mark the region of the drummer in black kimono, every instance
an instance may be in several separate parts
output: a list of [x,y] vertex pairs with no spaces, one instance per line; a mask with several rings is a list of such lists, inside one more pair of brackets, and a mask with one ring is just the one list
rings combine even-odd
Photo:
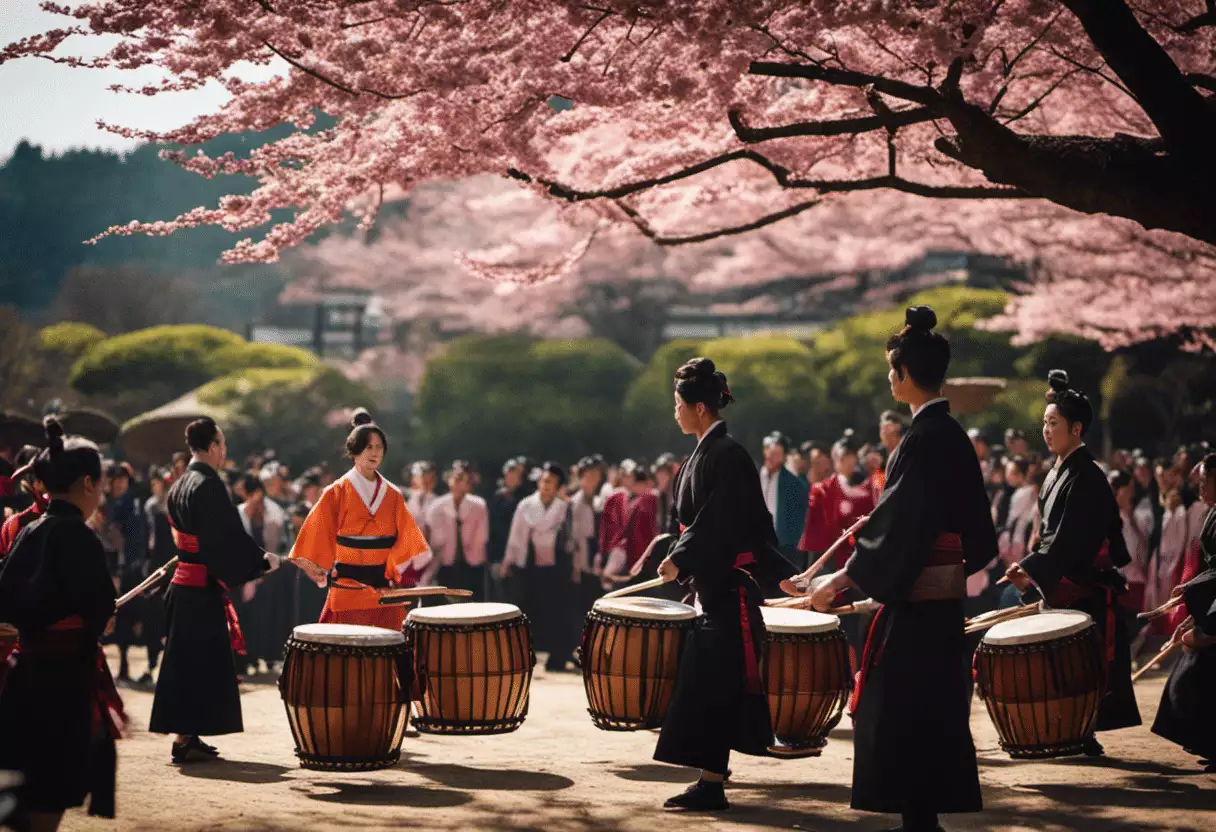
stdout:
[[950,360],[950,346],[944,336],[933,331],[937,318],[930,307],[908,309],[905,328],[886,345],[893,398],[912,406],[912,423],[889,462],[885,487],[869,519],[856,536],[856,549],[842,570],[812,583],[814,608],[826,612],[844,589],[854,587],[882,604],[870,628],[850,709],[854,720],[854,767],[851,806],[862,811],[902,814],[902,831],[939,830],[937,814],[976,812],[982,808],[976,756],[969,726],[970,670],[964,633],[965,580],[996,557],[997,541],[977,454],[963,429],[950,414],[949,403],[940,394]]
[[691,585],[703,613],[683,652],[674,696],[668,708],[654,756],[658,761],[701,769],[701,779],[682,794],[666,801],[664,808],[709,811],[729,809],[723,786],[731,750],[764,757],[774,742],[767,700],[758,664],[766,634],[760,612],[762,584],[774,586],[795,571],[778,550],[772,517],[767,509],[756,468],[745,448],[729,436],[718,412],[733,400],[725,376],[706,358],[696,358],[681,367],[675,377],[675,418],[684,433],[698,436],[697,448],[678,474],[675,485],[675,515],[683,531],[658,570],[663,578]]
[[224,463],[227,452],[224,434],[212,419],[199,419],[188,426],[185,436],[193,458],[185,473],[174,483],[167,496],[167,508],[179,559],[166,600],[167,639],[149,725],[150,732],[177,735],[171,750],[174,763],[219,755],[215,748],[201,741],[200,737],[243,732],[239,690],[233,652],[243,641],[227,592],[278,568],[280,557],[264,552],[247,533],[216,469]]
[[1200,496],[1208,510],[1198,541],[1204,571],[1174,591],[1182,595],[1187,615],[1194,625],[1182,638],[1183,652],[1172,668],[1151,731],[1199,757],[1207,772],[1216,772],[1216,715],[1211,707],[1216,700],[1216,454],[1207,454],[1201,465]]
[[[1105,476],[1082,439],[1093,418],[1093,409],[1085,395],[1069,386],[1068,374],[1062,370],[1050,371],[1043,434],[1048,449],[1057,459],[1043,483],[1038,500],[1041,522],[1038,543],[1028,556],[1008,569],[1007,576],[1029,602],[1045,596],[1048,606],[1080,610],[1091,616],[1103,637],[1109,671],[1107,692],[1099,708],[1095,730],[1106,731],[1142,724],[1131,681],[1131,652],[1129,632],[1115,596],[1126,592],[1126,582],[1117,569],[1131,563],[1122,532],[1122,522],[1116,500]],[[1086,753],[1094,757],[1103,753],[1102,746],[1092,737],[1087,741]]]
[[95,444],[76,437],[65,440],[57,420],[47,417],[48,448],[39,455],[33,471],[52,497],[44,514],[21,531],[0,573],[0,615],[17,628],[20,642],[13,667],[0,689],[0,770],[20,771],[25,781],[16,793],[26,817],[16,819],[15,829],[54,830],[66,809],[79,806],[90,796],[89,814],[115,817],[115,741],[122,729],[122,706],[97,643],[115,612],[115,591],[101,543],[85,522],[102,502],[102,463]]

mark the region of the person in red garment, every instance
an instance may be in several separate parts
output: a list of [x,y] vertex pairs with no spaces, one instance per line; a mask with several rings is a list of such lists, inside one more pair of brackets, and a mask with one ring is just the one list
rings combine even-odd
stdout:
[[[12,478],[16,488],[28,491],[33,497],[33,503],[29,506],[6,520],[0,528],[0,563],[5,558],[13,545],[20,531],[44,513],[48,500],[44,486],[38,480],[34,473],[33,464],[40,451],[36,447],[26,446],[16,457],[17,468]],[[5,657],[0,654],[0,662]]]
[[[873,484],[858,470],[858,450],[853,431],[849,428],[832,447],[831,454],[835,470],[832,476],[812,486],[809,496],[807,514],[802,538],[798,548],[807,554],[808,567],[858,520],[870,514],[876,505]],[[862,616],[853,615],[842,617],[841,625],[855,658],[862,645]],[[844,547],[835,557],[835,563],[826,564],[824,572],[842,568],[851,551],[850,547]],[[848,603],[864,599],[855,589],[849,589],[841,602]]]
[[626,459],[620,467],[624,487],[617,491],[605,502],[601,522],[601,552],[605,553],[606,561],[603,568],[605,589],[614,589],[613,580],[626,577],[645,553],[647,548],[659,530],[659,502],[647,464]]

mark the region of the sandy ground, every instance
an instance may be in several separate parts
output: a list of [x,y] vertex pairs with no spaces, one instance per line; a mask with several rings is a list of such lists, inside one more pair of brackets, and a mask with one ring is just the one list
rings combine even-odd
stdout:
[[[357,774],[318,773],[299,769],[279,693],[269,678],[242,686],[246,733],[214,739],[226,759],[177,768],[169,763],[169,739],[145,731],[153,697],[146,691],[123,692],[134,724],[131,736],[120,744],[118,821],[90,820],[81,809],[68,814],[63,830],[367,830],[405,827],[429,830],[542,830],[546,832],[598,832],[704,826],[719,830],[877,830],[896,826],[897,819],[849,810],[852,746],[847,716],[820,759],[789,761],[733,756],[734,779],[727,790],[734,809],[723,815],[673,815],[658,807],[693,778],[687,771],[651,762],[655,733],[603,733],[590,724],[580,676],[536,672],[528,720],[516,733],[486,738],[406,736],[401,765],[389,771]],[[1216,829],[1216,776],[1201,773],[1193,758],[1141,727],[1103,735],[1108,757],[1037,763],[1013,761],[1000,751],[993,725],[977,699],[972,715],[986,808],[984,814],[944,818],[950,830],[1039,830],[1200,832]],[[1151,722],[1165,678],[1158,673],[1137,685],[1142,713]],[[933,742],[933,726],[925,725],[925,743]]]

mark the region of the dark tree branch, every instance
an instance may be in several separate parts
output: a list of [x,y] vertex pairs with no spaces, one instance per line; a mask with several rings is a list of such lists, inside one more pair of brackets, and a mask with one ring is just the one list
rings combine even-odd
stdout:
[[1216,92],[1216,75],[1200,73],[1189,73],[1185,75],[1186,80],[1194,86],[1214,92]]
[[593,190],[580,190],[554,181],[536,177],[513,168],[507,170],[508,175],[520,181],[545,187],[551,196],[572,202],[600,199],[620,199],[647,190],[688,178],[735,161],[749,161],[768,170],[778,185],[784,188],[814,190],[824,193],[835,193],[887,189],[927,197],[957,199],[1023,199],[1029,195],[1016,188],[977,186],[941,186],[912,181],[889,175],[847,180],[806,179],[794,177],[788,169],[754,150],[740,150],[722,154],[666,175],[637,181],[609,189]]
[[1141,25],[1124,0],[1062,0],[1063,5],[1078,18],[1090,39],[1112,70],[1126,85],[1167,143],[1187,158],[1200,161],[1211,159],[1211,137],[1216,134],[1216,115],[1163,48]]
[[402,100],[413,96],[425,91],[424,89],[417,89],[398,94],[385,93],[364,87],[357,90],[326,76],[279,49],[267,41],[263,40],[263,44],[275,54],[295,68],[321,82],[350,95],[355,96],[365,93],[384,100]]
[[570,62],[581,46],[592,33],[602,22],[614,13],[610,10],[604,10],[602,13],[578,39],[568,52],[559,61],[566,63]]
[[887,114],[823,121],[801,122],[773,127],[751,127],[744,122],[740,113],[733,109],[728,112],[728,117],[737,137],[744,143],[757,143],[774,139],[804,136],[831,136],[859,134],[881,129],[890,129],[933,120],[936,116],[928,108],[918,107],[900,111],[887,110]]
[[664,236],[655,231],[641,215],[623,202],[616,202],[617,206],[633,223],[643,235],[657,244],[664,246],[674,246],[704,242],[714,239],[743,233],[768,226],[797,215],[820,204],[821,200],[815,199],[798,203],[786,209],[768,214],[748,223],[685,236]]
[[1210,26],[1216,26],[1216,0],[1206,0],[1205,6],[1206,10],[1205,12],[1192,18],[1176,28],[1176,31],[1182,34],[1192,34],[1203,28]]
[[803,64],[760,61],[755,61],[750,64],[749,74],[776,77],[801,78],[845,86],[863,88],[872,86],[881,93],[932,108],[939,104],[941,97],[937,90],[928,86],[920,86],[855,71]]

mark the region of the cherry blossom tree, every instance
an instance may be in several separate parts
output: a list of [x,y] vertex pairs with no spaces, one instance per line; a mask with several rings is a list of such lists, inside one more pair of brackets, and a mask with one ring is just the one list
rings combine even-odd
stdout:
[[[198,5],[155,0],[100,0],[71,7],[46,4],[75,22],[0,50],[0,61],[33,56],[84,66],[159,67],[164,81],[130,91],[150,95],[219,82],[233,97],[223,108],[167,134],[113,125],[122,135],[190,145],[227,133],[293,123],[298,131],[242,157],[169,154],[203,176],[244,175],[258,179],[257,190],[156,223],[132,223],[109,232],[162,234],[206,223],[245,233],[268,225],[272,209],[293,209],[293,219],[241,241],[225,256],[233,262],[269,260],[352,211],[369,227],[386,193],[431,180],[502,174],[562,204],[562,219],[583,234],[559,256],[516,272],[507,281],[543,281],[571,270],[607,225],[629,223],[654,242],[669,246],[704,242],[801,218],[816,227],[832,213],[878,202],[883,213],[926,216],[963,237],[1008,236],[1007,249],[1035,247],[1045,282],[1007,316],[1026,338],[1058,327],[1095,333],[1110,345],[1179,330],[1203,343],[1212,308],[1190,302],[1214,293],[1216,89],[1216,5],[1210,0],[717,0],[466,0],[216,0]],[[69,41],[83,35],[119,37],[100,57],[81,59]],[[241,62],[282,67],[282,74],[259,84],[240,79]],[[1153,290],[1129,322],[1121,298],[1139,297],[1144,286]],[[337,119],[332,129],[308,131],[318,110]]]

